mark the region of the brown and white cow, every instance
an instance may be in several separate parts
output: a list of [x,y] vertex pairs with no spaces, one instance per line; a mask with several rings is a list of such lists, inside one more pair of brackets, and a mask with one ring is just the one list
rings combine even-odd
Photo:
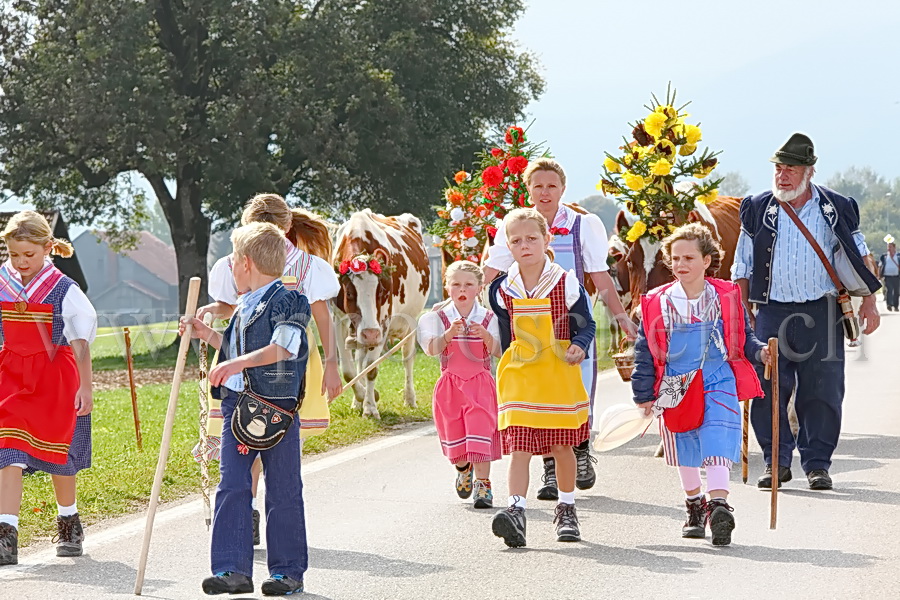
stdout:
[[[648,291],[673,280],[672,272],[664,265],[660,243],[650,243],[645,237],[636,242],[623,242],[616,233],[610,238],[610,254],[616,259],[615,268],[619,280],[623,288],[621,295],[623,303],[627,310],[633,312],[640,306],[640,296]],[[740,229],[739,211],[741,198],[725,196],[721,196],[716,200],[707,205],[697,203],[688,216],[687,222],[700,222],[709,228],[724,250],[724,255],[716,276],[723,279],[729,279]],[[617,217],[616,230],[629,227],[637,218],[621,210]]]
[[[352,215],[338,230],[334,261],[335,267],[360,255],[372,255],[389,268],[379,276],[369,270],[341,276],[341,289],[334,303],[338,325],[338,340],[347,340],[338,348],[343,377],[348,381],[381,356],[387,341],[399,341],[415,330],[418,318],[425,305],[429,289],[430,270],[419,219],[409,213],[394,217],[386,217],[366,209]],[[354,385],[354,409],[362,408],[362,415],[380,418],[376,403],[377,397],[375,387],[377,368]],[[416,350],[414,335],[402,347],[405,375],[404,399],[411,406],[417,405],[413,381],[413,367]]]

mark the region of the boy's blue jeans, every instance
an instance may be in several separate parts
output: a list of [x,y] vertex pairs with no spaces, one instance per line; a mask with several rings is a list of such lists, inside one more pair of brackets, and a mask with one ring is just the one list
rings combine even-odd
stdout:
[[281,574],[301,581],[309,565],[302,491],[299,423],[296,417],[282,440],[273,448],[263,451],[250,450],[246,455],[240,453],[230,425],[238,395],[228,389],[222,403],[224,423],[222,438],[220,470],[221,480],[216,490],[211,549],[211,565],[213,574],[226,571],[231,571],[252,577],[254,551],[252,538],[251,467],[257,455],[261,456],[265,481],[266,545],[269,575]]

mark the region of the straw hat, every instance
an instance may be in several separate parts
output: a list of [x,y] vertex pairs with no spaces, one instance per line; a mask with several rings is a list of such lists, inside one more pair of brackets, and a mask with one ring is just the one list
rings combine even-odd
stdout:
[[653,415],[644,415],[644,409],[632,404],[623,403],[608,407],[600,416],[598,420],[598,433],[594,441],[594,449],[599,452],[609,451],[622,445],[642,434],[654,419]]

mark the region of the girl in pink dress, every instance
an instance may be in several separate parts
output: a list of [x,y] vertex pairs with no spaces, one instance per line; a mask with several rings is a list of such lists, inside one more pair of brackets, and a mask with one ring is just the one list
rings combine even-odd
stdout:
[[440,355],[441,374],[434,388],[433,417],[444,454],[457,469],[456,490],[460,497],[466,499],[474,494],[474,508],[492,508],[490,462],[502,458],[497,423],[496,385],[491,372],[491,356],[499,356],[499,329],[494,314],[480,305],[476,298],[483,288],[483,275],[480,267],[469,261],[458,261],[447,267],[445,279],[450,298],[421,317],[419,323],[418,340],[427,355]]

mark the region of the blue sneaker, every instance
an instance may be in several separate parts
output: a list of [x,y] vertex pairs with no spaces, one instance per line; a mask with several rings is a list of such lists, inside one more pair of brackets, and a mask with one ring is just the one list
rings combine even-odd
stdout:
[[282,596],[303,593],[304,589],[304,585],[302,580],[298,580],[279,574],[273,574],[262,583],[261,590],[264,596]]
[[493,508],[493,499],[491,485],[489,480],[480,480],[476,479],[474,485],[474,508]]

